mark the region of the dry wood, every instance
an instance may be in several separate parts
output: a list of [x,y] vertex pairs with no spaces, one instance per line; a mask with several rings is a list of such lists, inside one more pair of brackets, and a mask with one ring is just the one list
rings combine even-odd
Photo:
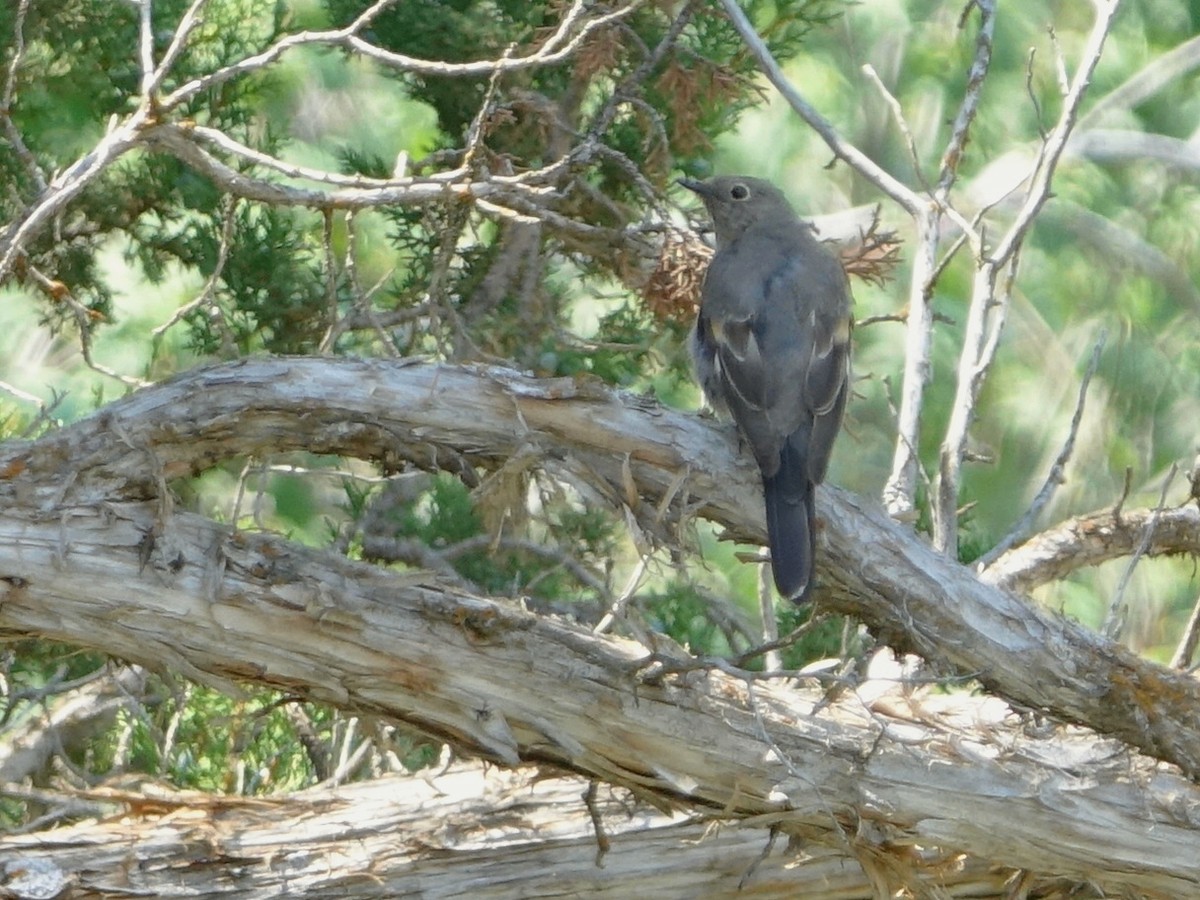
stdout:
[[[762,543],[763,532],[758,484],[725,427],[587,382],[531,379],[511,370],[379,361],[260,358],[198,370],[110,405],[96,416],[28,445],[13,445],[0,456],[0,502],[29,512],[43,528],[116,513],[119,503],[165,496],[164,479],[199,472],[228,457],[301,449],[454,471],[473,481],[479,468],[496,469],[519,451],[542,453],[543,466],[617,508],[630,503],[646,533],[674,539],[680,513],[703,515],[725,525],[731,537]],[[1151,755],[1177,764],[1192,778],[1200,777],[1200,684],[979,580],[971,571],[935,553],[908,528],[891,521],[874,503],[826,486],[817,495],[826,538],[817,559],[826,607],[858,616],[886,643],[973,677],[1016,704],[1109,733]],[[139,545],[174,582],[204,571],[203,596],[210,596],[220,578],[220,556],[214,548],[181,561],[171,549],[170,525],[176,521],[165,507],[140,525]],[[0,572],[21,579],[32,576],[25,564]],[[55,540],[56,558],[69,543]]]
[[[109,807],[109,817],[43,834],[0,840],[0,848],[12,869],[40,867],[83,895],[136,893],[175,897],[188,892],[231,898],[273,898],[281,895],[378,897],[473,898],[525,900],[582,893],[665,898],[802,897],[873,898],[877,881],[904,874],[914,887],[949,897],[1003,896],[1022,873],[955,856],[906,848],[899,860],[858,860],[846,850],[807,843],[794,846],[766,829],[733,825],[718,827],[705,819],[657,812],[618,790],[600,789],[595,804],[609,846],[599,853],[592,819],[581,800],[588,783],[579,778],[461,766],[444,774],[395,777],[264,801],[151,788],[142,790],[96,789],[88,794]],[[1030,877],[1029,887],[1045,890],[1054,883]],[[1080,884],[1063,881],[1056,885],[1063,892]],[[135,845],[138,866],[128,865]]]
[[[164,479],[197,471],[231,455],[300,448],[375,459],[404,458],[468,473],[496,465],[517,448],[538,448],[560,473],[587,483],[597,494],[628,502],[628,478],[641,496],[637,512],[649,532],[673,524],[659,504],[673,490],[669,511],[696,507],[742,536],[762,539],[753,479],[721,426],[572,380],[537,381],[505,370],[357,361],[258,359],[200,370],[121,400],[89,419],[30,444],[7,446],[0,460],[0,627],[10,634],[52,636],[227,687],[244,680],[410,724],[471,753],[512,765],[529,762],[618,784],[657,804],[767,826],[875,863],[911,860],[914,846],[1101,885],[1179,897],[1200,888],[1200,863],[1195,854],[1200,792],[1182,777],[1086,732],[1031,729],[1015,714],[945,712],[889,694],[872,698],[851,692],[829,703],[815,690],[750,682],[712,670],[648,679],[644,647],[592,634],[561,621],[470,596],[429,573],[397,574],[173,510],[163,498]],[[822,493],[826,603],[855,611],[888,639],[979,677],[1011,699],[1107,730],[1197,772],[1197,685],[984,584],[857,499],[833,490]]]

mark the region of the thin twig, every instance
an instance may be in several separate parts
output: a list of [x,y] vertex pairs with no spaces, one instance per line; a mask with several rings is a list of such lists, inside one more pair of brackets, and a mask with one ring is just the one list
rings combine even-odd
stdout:
[[0,381],[0,391],[8,394],[18,400],[30,403],[36,405],[40,413],[45,406],[45,402],[40,398],[4,381]]
[[1073,129],[1090,80],[1101,55],[1120,0],[1100,0],[1096,4],[1096,17],[1084,48],[1077,73],[1066,91],[1060,116],[1037,157],[1022,204],[1009,229],[989,255],[979,254],[958,368],[956,392],[939,459],[938,479],[933,500],[934,545],[944,553],[955,554],[958,540],[957,506],[969,429],[975,417],[978,397],[992,364],[1006,320],[1019,253],[1036,216],[1049,197],[1052,178]]
[[[448,182],[443,178],[392,180],[356,179],[354,184],[330,191],[288,185],[253,177],[232,167],[200,146],[194,137],[211,142],[250,161],[266,165],[271,158],[211,129],[189,125],[162,124],[146,130],[145,138],[157,148],[170,153],[190,167],[212,179],[222,191],[247,199],[275,205],[321,208],[357,209],[391,205],[409,205],[442,202],[449,197],[478,200],[490,197],[508,203],[520,202],[540,210],[539,202],[553,189],[512,178],[489,175],[486,181],[468,181]],[[279,163],[278,169],[296,177],[311,178],[313,172]],[[336,183],[340,180],[331,176],[326,180]]]
[[937,188],[937,195],[943,204],[949,208],[948,197],[949,191],[957,177],[958,168],[967,144],[971,126],[976,116],[982,95],[982,89],[987,76],[992,58],[996,11],[995,0],[971,0],[963,11],[963,25],[971,7],[979,9],[980,21],[976,37],[975,51],[962,100],[952,126],[951,133],[941,160]]
[[336,260],[333,244],[334,213],[330,210],[324,210],[322,218],[322,235],[323,263],[326,285],[326,300],[328,312],[328,326],[318,346],[318,354],[325,355],[333,352],[340,319],[339,315],[338,280]]
[[894,121],[904,141],[915,176],[922,187],[926,192],[930,192],[930,187],[923,174],[918,151],[914,137],[904,116],[903,109],[899,101],[887,88],[873,66],[868,63],[860,67],[868,79],[874,85],[890,109]]
[[934,281],[938,270],[937,257],[939,218],[936,209],[926,205],[914,214],[916,234],[909,293],[904,365],[899,409],[897,415],[897,434],[891,471],[882,493],[882,500],[889,514],[898,518],[909,518],[914,511],[920,460],[916,449],[920,443],[920,427],[925,389],[932,375],[932,338],[933,312],[931,298]]
[[883,169],[856,147],[841,137],[832,124],[819,113],[792,84],[736,0],[721,0],[722,7],[749,50],[757,60],[759,67],[793,109],[823,140],[836,157],[844,161],[863,177],[896,202],[915,218],[927,204],[926,200]]
[[185,48],[189,37],[202,22],[200,13],[209,0],[194,0],[181,19],[162,58],[148,78],[144,77],[142,90],[144,95],[152,98]]
[[1052,24],[1047,27],[1048,36],[1054,53],[1054,67],[1059,91],[1064,97],[1068,94],[1070,87],[1070,82],[1067,70],[1065,54],[1059,41],[1056,29]]
[[44,192],[47,188],[45,177],[34,154],[30,151],[12,118],[12,111],[16,98],[17,76],[24,61],[26,48],[24,37],[24,25],[29,6],[29,0],[20,0],[14,16],[12,41],[13,53],[6,75],[3,91],[0,95],[0,124],[3,128],[3,133],[22,163],[33,182],[38,193]]
[[390,68],[421,75],[445,77],[486,76],[495,71],[511,72],[558,63],[575,52],[594,31],[628,16],[645,4],[646,0],[638,0],[586,22],[567,40],[588,5],[577,0],[546,43],[529,55],[504,59],[457,63],[425,60],[385,50],[362,38],[359,32],[396,0],[379,0],[344,28],[318,32],[303,32],[287,35],[264,51],[184,84],[162,99],[162,108],[171,110],[200,93],[247,73],[258,71],[275,62],[289,50],[303,46],[338,46],[353,50]]
[[1090,382],[1098,368],[1101,355],[1107,339],[1107,331],[1103,330],[1093,348],[1090,360],[1081,382],[1067,437],[1041,488],[1022,517],[996,545],[980,557],[975,563],[977,571],[985,569],[1010,548],[1022,541],[1032,533],[1034,524],[1061,484],[1065,481],[1064,473],[1073,451],[1084,412],[1087,394]]
[[1041,105],[1033,85],[1034,65],[1036,58],[1036,47],[1031,47],[1027,59],[1025,78],[1026,93],[1034,112],[1034,119],[1037,125],[1039,135],[1043,143],[1047,140],[1047,134],[1043,121],[1043,113]]
[[[369,289],[363,290],[358,277],[356,211],[348,210],[345,214],[346,245],[342,265],[343,272],[351,295],[354,299],[352,308],[343,315],[334,318],[320,345],[322,352],[331,352],[343,334],[357,328],[370,328],[379,339],[379,347],[384,354],[397,359],[401,354],[373,305],[373,299],[391,279],[395,272],[394,267],[383,273]],[[402,311],[406,314],[414,310],[407,309]]]
[[[812,631],[817,622],[817,617],[813,616],[784,636],[775,638],[771,641],[751,648],[728,661],[729,666],[739,671],[744,670],[747,663],[754,659],[792,646],[799,638]],[[796,675],[796,672],[785,672],[779,667],[773,668],[765,667],[765,671],[774,675]]]
[[1081,56],[1079,67],[1064,98],[1060,116],[1038,158],[1035,170],[1023,204],[1006,234],[993,251],[993,258],[997,264],[1004,262],[1018,250],[1028,232],[1033,220],[1050,195],[1050,185],[1065,147],[1073,131],[1093,73],[1100,60],[1113,20],[1121,0],[1096,0],[1097,15]]
[[641,552],[637,563],[631,573],[622,591],[612,602],[609,609],[593,629],[593,634],[604,634],[619,619],[624,617],[627,606],[639,587],[644,576],[649,562],[650,556],[648,552]]
[[[482,145],[487,120],[492,110],[501,76],[502,70],[498,68],[492,72],[480,104],[467,130],[461,167],[466,172],[471,172]],[[509,44],[502,57],[502,61],[511,59],[516,49],[516,42]]]
[[38,201],[20,217],[12,221],[0,234],[0,281],[4,280],[11,271],[16,259],[23,254],[25,244],[61,212],[69,203],[114,162],[139,144],[139,132],[146,120],[146,111],[140,108],[128,118],[108,131],[95,146],[56,176],[41,192]]
[[604,858],[611,848],[611,841],[604,827],[603,818],[597,803],[599,783],[596,779],[590,779],[585,791],[581,796],[592,824],[596,842],[596,853],[593,864],[597,868],[603,868],[603,862]]
[[1122,491],[1117,501],[1114,505],[1112,513],[1112,518],[1117,525],[1122,525],[1122,514],[1124,505],[1130,495],[1132,484],[1132,466],[1126,466],[1123,476],[1123,482]]
[[768,648],[763,652],[764,670],[769,671],[779,671],[782,667],[782,660],[778,649],[775,645],[779,638],[778,627],[775,611],[771,572],[770,566],[764,562],[758,565],[758,595],[761,623],[762,646]]
[[1166,503],[1166,496],[1178,470],[1178,465],[1173,462],[1164,481],[1159,500],[1146,525],[1141,542],[1129,560],[1111,600],[1101,632],[1110,640],[1117,640],[1125,624],[1127,607],[1124,599],[1126,590],[1136,567],[1150,546],[1160,517]]
[[150,382],[134,377],[125,375],[99,363],[94,358],[92,352],[92,327],[95,320],[102,318],[101,314],[89,308],[79,301],[63,283],[51,278],[34,266],[27,263],[25,271],[26,276],[49,296],[55,303],[60,304],[70,311],[75,320],[79,332],[81,357],[86,365],[94,371],[117,380],[129,387],[146,387]]
[[1200,643],[1200,596],[1198,596],[1178,646],[1169,664],[1174,669],[1185,670],[1189,668],[1197,647]]
[[167,321],[153,329],[151,333],[153,341],[159,341],[165,333],[176,324],[201,306],[211,302],[214,292],[226,265],[233,240],[233,234],[236,224],[239,201],[235,198],[231,198],[223,221],[217,256],[213,270],[198,295],[192,300],[177,309]]

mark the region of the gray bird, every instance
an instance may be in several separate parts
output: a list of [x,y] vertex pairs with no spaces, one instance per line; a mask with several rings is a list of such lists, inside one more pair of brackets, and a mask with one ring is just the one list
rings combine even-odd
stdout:
[[815,238],[811,226],[799,219],[780,190],[764,180],[743,176],[720,176],[704,182],[681,178],[679,183],[702,198],[715,229],[717,250],[705,276],[699,313],[690,340],[696,375],[708,402],[718,411],[729,411],[761,470],[774,582],[781,596],[802,604],[811,590],[815,539],[813,516],[814,486],[823,480],[843,414],[849,387],[851,296],[846,275],[838,258]]

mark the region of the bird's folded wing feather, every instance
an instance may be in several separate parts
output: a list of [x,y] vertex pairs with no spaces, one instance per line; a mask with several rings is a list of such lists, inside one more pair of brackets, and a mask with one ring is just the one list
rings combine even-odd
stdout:
[[769,461],[798,429],[812,429],[807,455],[813,482],[823,478],[848,391],[850,323],[848,286],[839,262],[829,254],[813,255],[813,248],[777,243],[752,257],[736,253],[716,257],[705,282],[703,308],[722,392],[761,464]]

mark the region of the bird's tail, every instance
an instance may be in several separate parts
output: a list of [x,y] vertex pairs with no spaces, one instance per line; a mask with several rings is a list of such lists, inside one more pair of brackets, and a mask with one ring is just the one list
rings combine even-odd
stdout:
[[803,454],[788,441],[784,445],[780,467],[774,476],[762,478],[773,576],[777,590],[782,596],[798,604],[804,603],[812,586],[813,561],[815,554],[815,535],[813,521],[813,502],[814,486],[809,477],[807,462]]

